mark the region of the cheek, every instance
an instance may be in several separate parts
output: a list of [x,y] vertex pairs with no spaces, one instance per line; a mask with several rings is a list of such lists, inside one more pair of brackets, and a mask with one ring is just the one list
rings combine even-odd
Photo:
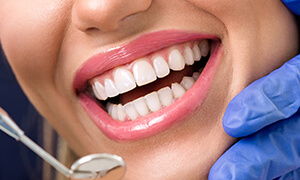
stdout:
[[233,30],[231,34],[236,35],[236,38],[232,38],[230,45],[230,50],[232,55],[232,59],[235,72],[234,76],[237,77],[241,76],[244,78],[235,78],[241,80],[237,83],[244,87],[253,81],[268,74],[275,69],[279,68],[282,64],[297,54],[299,46],[298,38],[298,29],[293,15],[284,7],[280,1],[277,1],[272,8],[268,9],[268,14],[263,11],[258,12],[261,18],[257,21],[255,30],[247,32],[246,28],[245,33],[241,30]]
[[37,86],[47,81],[51,81],[52,74],[55,70],[55,66],[58,55],[60,44],[62,40],[60,36],[64,29],[65,21],[55,8],[55,3],[43,7],[43,2],[32,5],[34,3],[28,3],[20,1],[21,2],[15,2],[7,3],[6,8],[6,14],[1,24],[1,44],[9,62],[18,80],[23,88],[27,91],[27,87]]

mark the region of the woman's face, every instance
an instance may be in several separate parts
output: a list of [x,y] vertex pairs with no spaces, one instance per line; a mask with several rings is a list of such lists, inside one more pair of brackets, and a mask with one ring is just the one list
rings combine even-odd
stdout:
[[[92,153],[111,153],[121,155],[127,163],[126,179],[203,179],[207,177],[210,168],[215,161],[236,140],[225,134],[222,128],[222,117],[228,103],[233,97],[250,83],[272,71],[298,52],[298,32],[295,21],[292,15],[279,0],[193,0],[164,0],[158,1],[144,0],[136,1],[112,0],[108,1],[100,0],[0,0],[0,37],[2,47],[19,82],[31,101],[40,112],[80,156]],[[193,73],[200,70],[201,76],[193,82]],[[180,87],[172,82],[180,83],[183,76],[188,76]],[[209,58],[203,58],[198,62],[201,53],[204,57],[209,49]],[[185,89],[194,83],[193,87],[184,93]],[[205,60],[209,59],[204,68]]]

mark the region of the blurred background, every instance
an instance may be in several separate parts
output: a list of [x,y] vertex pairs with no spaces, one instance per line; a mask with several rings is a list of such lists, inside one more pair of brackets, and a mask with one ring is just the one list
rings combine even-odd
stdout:
[[[41,146],[45,146],[45,141],[43,133],[45,133],[44,122],[25,96],[18,84],[7,62],[3,53],[0,47],[0,106],[8,112],[8,113],[21,128],[25,133],[29,137],[35,142]],[[42,175],[45,167],[42,160],[24,145],[4,133],[0,130],[0,143],[1,141],[0,150],[0,180],[31,180],[52,179],[50,175],[46,177]],[[51,136],[55,136],[52,133]]]

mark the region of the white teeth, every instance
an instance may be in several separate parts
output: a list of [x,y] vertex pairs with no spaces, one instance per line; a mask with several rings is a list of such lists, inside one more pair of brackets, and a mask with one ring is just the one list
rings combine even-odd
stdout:
[[112,117],[114,119],[118,120],[118,116],[117,105],[109,103],[107,105],[108,112]]
[[196,61],[200,61],[201,57],[201,53],[198,45],[195,43],[193,48],[194,60]]
[[180,84],[181,86],[185,88],[185,90],[187,90],[191,88],[195,82],[195,80],[191,77],[184,76]]
[[114,119],[118,119],[118,112],[117,105],[112,105],[112,118]]
[[116,87],[120,94],[127,92],[135,88],[136,86],[134,78],[131,72],[123,68],[117,68],[114,73],[114,79]]
[[94,93],[97,98],[101,100],[106,100],[108,97],[106,93],[105,92],[105,88],[100,82],[96,81],[95,81],[92,86],[93,90]]
[[131,120],[134,120],[139,116],[138,113],[135,108],[133,104],[131,102],[126,104],[125,104],[123,108],[125,112]]
[[107,78],[106,80],[105,78],[105,84],[104,82],[105,86],[105,92],[108,97],[113,97],[118,95],[119,93],[117,89],[116,88],[115,84],[112,80]]
[[186,91],[180,84],[176,83],[172,83],[171,88],[175,99],[176,98],[180,98]]
[[174,49],[170,52],[169,56],[169,60],[168,61],[170,69],[174,70],[175,71],[179,71],[183,69],[184,69],[185,65],[183,56],[182,55],[178,49]]
[[107,111],[111,116],[112,114],[112,105],[114,104],[108,103],[107,102],[106,109],[107,107]]
[[[185,65],[193,65],[195,61],[201,60],[201,56],[208,56],[210,49],[208,40],[203,40],[201,41],[188,43],[174,48],[174,46],[167,56],[167,60],[163,55],[146,57],[139,59],[128,65],[118,67],[108,72],[104,76],[95,78],[91,82],[92,89],[96,98],[103,101],[107,99],[130,91],[138,86],[142,86],[150,83],[154,81],[158,78],[166,77],[170,72],[170,69],[174,71],[179,71],[184,69]],[[106,107],[109,114],[112,118],[121,121],[134,120],[140,117],[146,116],[152,112],[156,112],[163,108],[170,106],[174,101],[182,96],[185,92],[191,88],[200,75],[201,70],[198,72],[194,72],[191,77],[184,76],[180,83],[172,83],[171,87],[165,87],[134,100],[124,105],[120,104],[116,105],[108,102]],[[182,49],[184,53],[181,53]]]
[[148,115],[149,113],[149,109],[145,101],[144,97],[140,97],[142,98],[139,98],[133,101],[133,104],[139,114],[139,115],[144,116]]
[[120,103],[117,107],[118,118],[118,120],[123,121],[124,121],[126,117],[126,113],[124,112],[123,107]]
[[158,90],[157,94],[158,93],[159,98],[162,105],[167,107],[168,106],[172,104],[174,97],[173,99],[173,94],[171,89],[168,87],[164,87],[166,88],[163,88],[159,90]]
[[176,99],[181,97],[195,82],[194,78],[185,76],[182,80],[181,83],[182,84],[174,83],[171,86],[172,90],[168,87],[166,87],[162,88],[156,92],[155,91],[126,104],[123,106],[120,104],[117,105],[109,103],[107,104],[107,108],[108,112],[112,117],[112,118],[117,120],[124,121],[125,120],[127,116],[132,120],[133,120],[137,119],[140,115],[142,117],[148,115],[149,113],[158,111],[162,108],[164,108],[170,106]]
[[153,92],[145,96],[145,100],[149,108],[152,112],[155,112],[161,109],[161,105],[157,92]]
[[193,79],[196,81],[200,75],[200,73],[198,72],[194,72],[192,75]]
[[166,76],[170,73],[170,69],[166,61],[163,57],[157,56],[159,57],[156,57],[153,61],[153,65],[156,72],[157,77],[161,78]]
[[200,48],[202,56],[205,57],[208,55],[209,51],[209,44],[208,40],[202,40],[200,43]]
[[187,46],[184,51],[184,52],[183,56],[186,64],[189,65],[193,65],[194,63],[194,61],[193,52],[191,48]]
[[154,70],[150,63],[145,60],[139,60],[135,62],[133,66],[133,72],[135,79],[136,82],[138,86],[142,86],[146,84],[150,83],[156,80],[157,78]]

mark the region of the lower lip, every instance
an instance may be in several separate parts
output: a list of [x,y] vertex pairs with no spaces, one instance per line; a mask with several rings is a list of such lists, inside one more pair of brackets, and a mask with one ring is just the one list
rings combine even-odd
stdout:
[[202,72],[200,76],[191,89],[188,90],[181,98],[177,100],[171,105],[159,111],[140,118],[134,121],[124,122],[113,120],[97,103],[93,98],[85,94],[84,93],[80,94],[80,102],[83,107],[90,117],[95,123],[102,132],[109,138],[113,140],[120,141],[132,141],[141,139],[156,135],[170,128],[174,123],[182,121],[186,117],[199,108],[200,108],[211,86],[214,75],[217,70],[218,65],[220,61],[223,50],[221,46],[217,45],[207,64]]

